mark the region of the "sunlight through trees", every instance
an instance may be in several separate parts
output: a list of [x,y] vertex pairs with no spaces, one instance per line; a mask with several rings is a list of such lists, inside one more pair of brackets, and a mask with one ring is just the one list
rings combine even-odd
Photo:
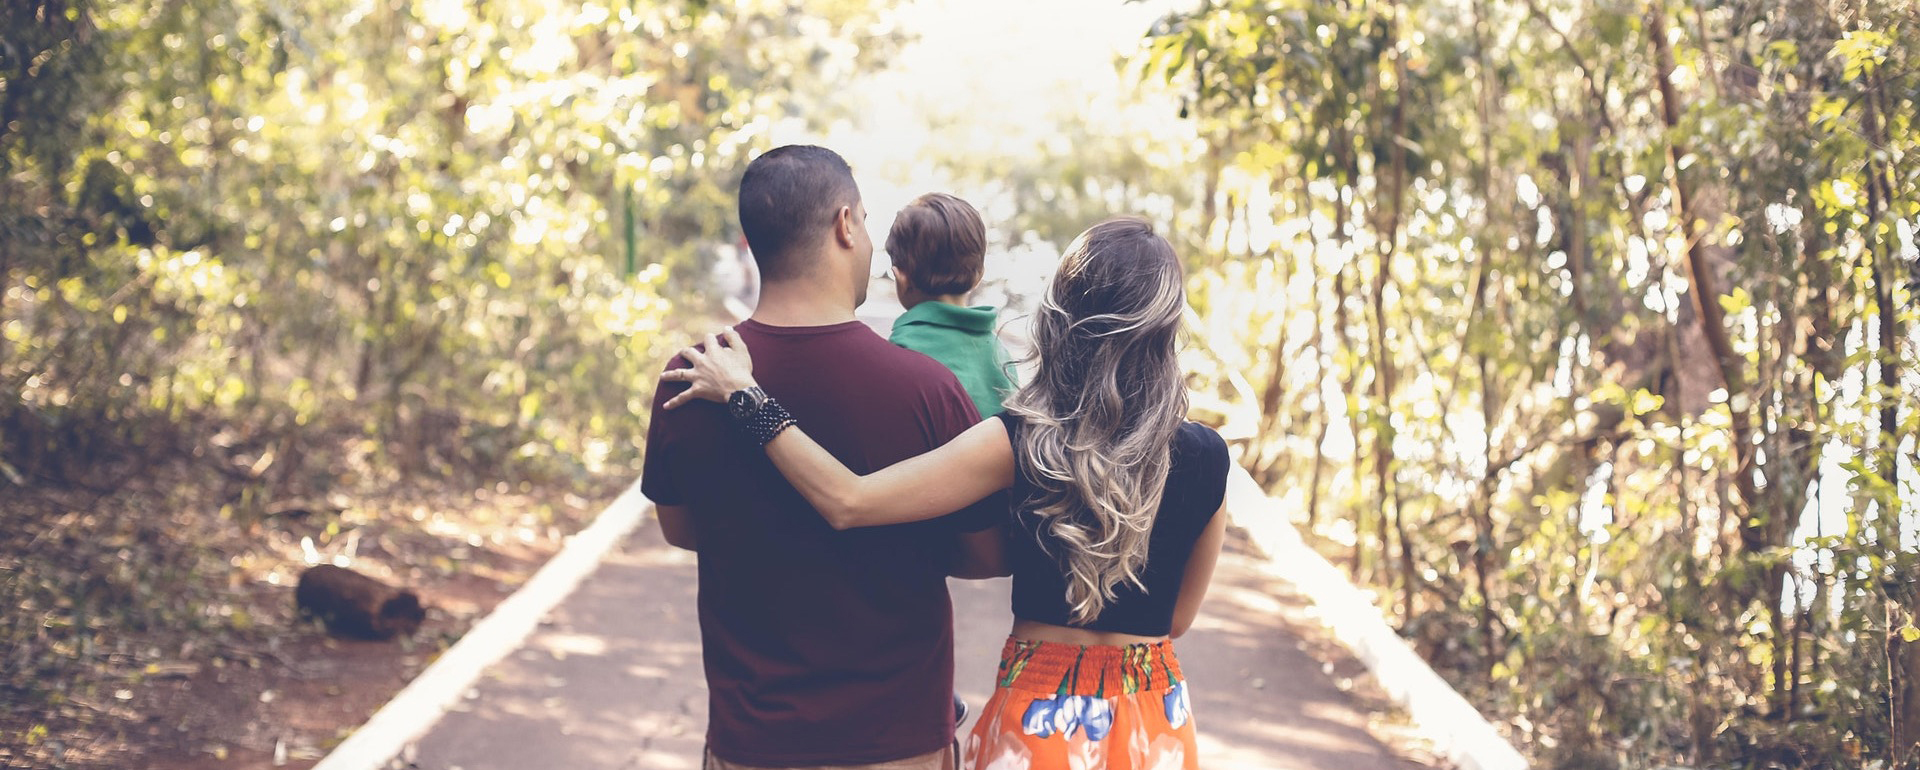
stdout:
[[1198,380],[1258,416],[1242,460],[1370,584],[1424,654],[1553,766],[1913,763],[1920,727],[1920,631],[1915,631],[1916,517],[1915,228],[1920,225],[1920,137],[1915,134],[1919,18],[1909,4],[1502,2],[1305,2],[1225,0],[1166,17],[1135,62],[1185,95],[1183,111],[1209,150],[1190,172],[1201,192],[1185,221],[1196,264],[1197,341],[1220,361]]

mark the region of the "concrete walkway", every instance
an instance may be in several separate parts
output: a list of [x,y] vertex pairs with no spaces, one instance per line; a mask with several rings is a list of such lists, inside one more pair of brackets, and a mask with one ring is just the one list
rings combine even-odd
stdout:
[[[694,555],[666,546],[648,521],[559,607],[523,649],[502,663],[395,766],[437,770],[521,770],[529,768],[645,768],[649,770],[695,770],[699,766],[706,706],[694,604]],[[1411,770],[1422,765],[1396,758],[1367,732],[1368,714],[1332,681],[1293,630],[1304,602],[1263,574],[1250,555],[1226,555],[1206,608],[1194,631],[1176,643],[1193,688],[1203,759],[1208,770],[1275,770],[1283,768]],[[1007,579],[951,582],[956,613],[959,691],[976,707],[985,702],[1000,647],[1010,623]]]

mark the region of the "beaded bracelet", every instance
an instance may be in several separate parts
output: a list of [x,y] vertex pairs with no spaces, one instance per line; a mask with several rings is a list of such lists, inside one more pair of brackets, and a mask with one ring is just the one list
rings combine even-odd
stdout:
[[774,399],[768,397],[758,409],[744,418],[738,419],[737,423],[762,448],[787,428],[797,424],[797,420]]

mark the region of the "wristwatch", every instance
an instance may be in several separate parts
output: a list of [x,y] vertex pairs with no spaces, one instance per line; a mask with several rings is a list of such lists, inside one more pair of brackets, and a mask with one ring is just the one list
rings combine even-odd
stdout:
[[728,407],[734,419],[744,422],[753,416],[769,400],[769,396],[759,386],[754,386],[735,391],[728,396]]

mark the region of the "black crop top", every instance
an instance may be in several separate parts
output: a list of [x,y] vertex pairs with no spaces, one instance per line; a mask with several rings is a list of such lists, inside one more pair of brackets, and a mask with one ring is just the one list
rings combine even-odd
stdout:
[[1049,624],[1144,636],[1164,636],[1170,633],[1177,596],[1194,546],[1224,500],[1229,459],[1226,444],[1214,430],[1198,423],[1184,423],[1176,432],[1171,450],[1171,464],[1160,507],[1152,525],[1146,564],[1138,575],[1146,591],[1126,581],[1115,587],[1115,597],[1091,623],[1075,624],[1065,598],[1066,580],[1056,554],[1062,550],[1027,507],[1038,492],[1019,460],[1021,420],[1005,411],[997,416],[1007,429],[1016,457],[1016,476],[1010,495],[1012,510],[1008,555],[1013,570],[1012,609],[1015,617]]

